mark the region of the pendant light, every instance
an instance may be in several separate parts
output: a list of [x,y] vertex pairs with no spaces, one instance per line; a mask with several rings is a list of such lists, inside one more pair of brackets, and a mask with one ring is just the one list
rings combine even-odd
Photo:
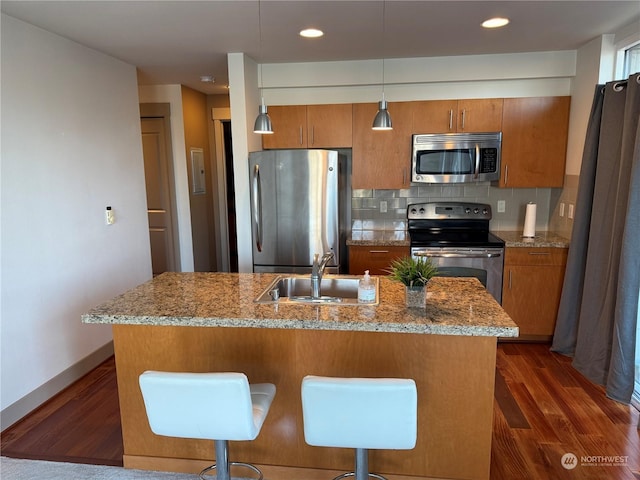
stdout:
[[[254,133],[263,134],[273,134],[273,130],[271,120],[267,112],[267,107],[264,102],[263,93],[262,68],[262,59],[260,59],[260,66],[259,79],[261,99],[261,103],[259,106],[259,113],[254,124]],[[261,5],[260,0],[258,1],[259,13],[259,32],[260,56],[262,56],[262,39],[261,16]]]
[[[385,98],[385,66],[384,53],[383,51],[382,66],[382,99],[379,103],[379,109],[374,119],[372,126],[373,130],[392,130],[392,123]],[[382,38],[383,48],[384,50],[385,36],[385,16],[386,4],[383,0],[383,27]]]

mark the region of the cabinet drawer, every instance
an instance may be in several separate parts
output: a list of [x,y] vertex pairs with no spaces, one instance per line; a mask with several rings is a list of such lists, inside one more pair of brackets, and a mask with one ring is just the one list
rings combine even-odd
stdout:
[[357,275],[363,274],[365,270],[369,270],[371,275],[388,275],[387,269],[389,269],[390,263],[395,259],[409,255],[409,247],[401,246],[349,246],[349,270],[350,274]]
[[505,265],[566,265],[568,248],[540,247],[523,248],[515,247],[511,248],[506,248],[505,255]]

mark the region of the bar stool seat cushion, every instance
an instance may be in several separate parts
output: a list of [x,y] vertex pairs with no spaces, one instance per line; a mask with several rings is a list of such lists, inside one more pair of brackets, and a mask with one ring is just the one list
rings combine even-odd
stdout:
[[274,397],[276,389],[274,385],[266,383],[249,385],[247,377],[242,373],[192,373],[147,371],[138,377],[151,429],[155,434],[174,437],[212,440],[221,439],[235,441],[253,440],[258,436]]
[[302,399],[305,441],[310,445],[317,446],[365,449],[411,449],[415,447],[417,432],[417,392],[415,382],[411,379],[383,378],[341,378],[306,376],[302,383]]

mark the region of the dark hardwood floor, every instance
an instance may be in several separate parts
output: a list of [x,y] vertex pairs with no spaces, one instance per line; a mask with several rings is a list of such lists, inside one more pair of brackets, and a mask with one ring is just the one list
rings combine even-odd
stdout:
[[1,455],[9,457],[116,466],[122,466],[123,445],[114,357],[111,358],[11,427],[2,432],[0,443]]
[[[590,383],[571,367],[571,359],[550,352],[548,344],[499,344],[497,359],[491,470],[491,480],[532,479],[587,479],[640,480],[640,443],[638,427],[639,413],[632,407],[623,405],[607,398],[602,388]],[[28,416],[2,433],[1,454],[8,457],[122,466],[123,453],[114,360],[110,359]],[[565,454],[575,454],[575,468],[569,470],[570,461],[563,466],[562,459]]]

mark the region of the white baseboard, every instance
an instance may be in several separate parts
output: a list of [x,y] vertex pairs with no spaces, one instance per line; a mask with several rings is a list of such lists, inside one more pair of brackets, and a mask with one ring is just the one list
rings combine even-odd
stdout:
[[25,416],[48,400],[99,365],[114,354],[114,348],[112,340],[91,354],[65,370],[50,380],[33,391],[12,404],[0,412],[0,432],[4,430]]

